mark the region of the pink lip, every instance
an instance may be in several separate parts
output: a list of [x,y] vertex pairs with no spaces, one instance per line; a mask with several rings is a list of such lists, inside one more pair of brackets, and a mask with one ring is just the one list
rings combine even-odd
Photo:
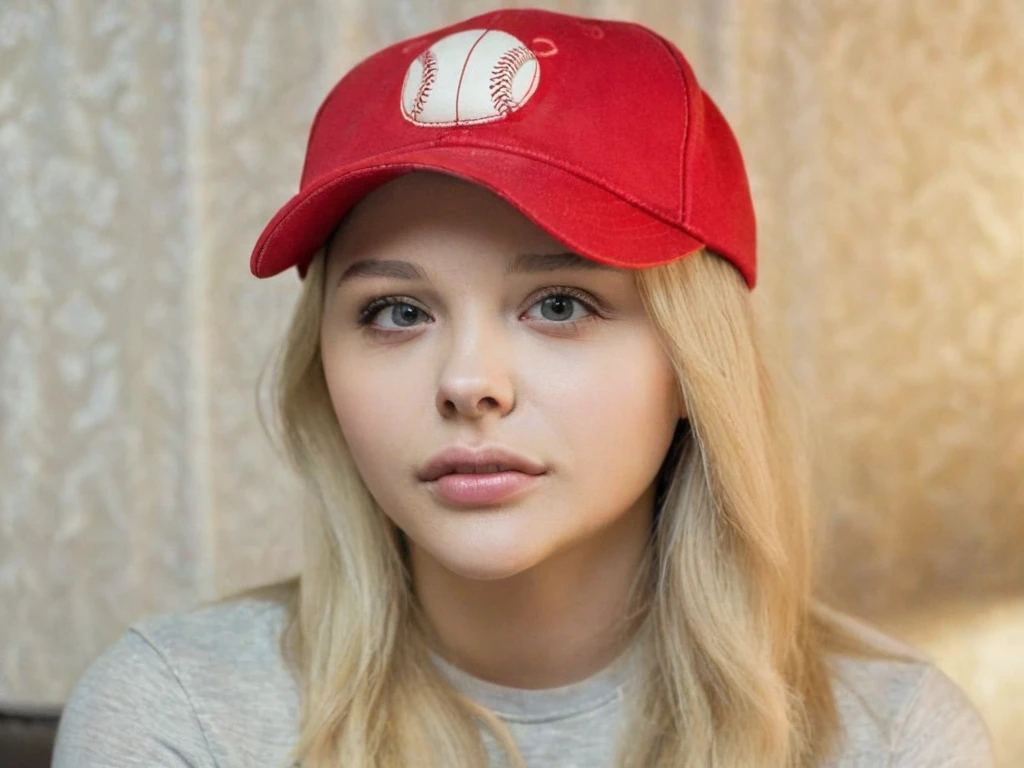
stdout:
[[457,444],[449,447],[434,455],[417,473],[418,480],[433,481],[444,475],[467,470],[467,466],[489,469],[492,465],[497,465],[501,471],[519,471],[527,474],[538,475],[546,471],[544,466],[536,461],[497,444],[486,444],[475,446]]
[[503,471],[494,473],[468,474],[448,474],[427,483],[428,488],[443,501],[456,506],[473,507],[495,504],[509,500],[524,493],[537,485],[543,475],[534,475],[516,471]]

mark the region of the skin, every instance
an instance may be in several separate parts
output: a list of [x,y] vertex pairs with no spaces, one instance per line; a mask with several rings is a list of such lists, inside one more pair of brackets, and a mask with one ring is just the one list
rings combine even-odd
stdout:
[[[643,307],[630,269],[571,269],[504,276],[506,265],[520,253],[555,254],[570,250],[497,195],[477,185],[446,175],[415,171],[389,182],[362,199],[330,242],[321,342],[324,371],[336,416],[362,477],[381,509],[407,536],[415,592],[442,644],[443,655],[469,673],[498,684],[522,688],[547,688],[569,684],[597,672],[624,650],[626,640],[611,630],[625,609],[627,591],[639,565],[652,519],[656,475],[668,449],[677,420],[686,416],[672,370]],[[448,445],[492,441],[539,461],[548,470],[532,490],[499,506],[457,510],[441,503],[415,475],[429,457]],[[378,276],[339,281],[346,268],[362,259],[399,259],[421,265],[430,282]],[[405,304],[378,308],[365,328],[356,324],[360,309],[377,296],[400,296]],[[546,299],[540,291],[551,287],[583,290],[594,310],[572,297]]]

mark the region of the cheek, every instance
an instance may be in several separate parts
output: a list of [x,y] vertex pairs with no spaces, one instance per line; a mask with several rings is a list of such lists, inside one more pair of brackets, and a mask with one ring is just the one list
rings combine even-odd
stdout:
[[402,404],[410,402],[410,398],[403,393],[400,378],[368,374],[358,369],[340,371],[325,360],[325,376],[334,412],[347,445],[360,473],[371,488],[386,482],[386,477],[393,477],[394,465],[409,432],[411,414],[402,412]]
[[676,384],[671,368],[658,349],[632,348],[631,354],[618,357],[614,364],[583,372],[584,378],[576,382],[576,391],[562,394],[560,407],[552,410],[558,420],[557,428],[571,441],[572,461],[575,471],[587,477],[587,484],[608,490],[613,486],[628,486],[634,490],[644,487],[659,469],[679,416],[675,392]]
[[614,355],[577,369],[573,379],[558,393],[560,418],[572,420],[581,432],[603,442],[629,436],[643,437],[652,430],[660,431],[666,420],[676,423],[675,378],[670,366],[657,349],[650,349],[647,344],[634,344],[627,354]]

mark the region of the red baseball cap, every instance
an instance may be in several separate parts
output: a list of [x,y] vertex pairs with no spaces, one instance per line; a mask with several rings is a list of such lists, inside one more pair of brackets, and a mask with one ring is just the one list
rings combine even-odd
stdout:
[[637,23],[589,18],[540,9],[497,9],[389,46],[365,58],[340,79],[320,107],[311,127],[299,191],[270,219],[251,253],[252,274],[265,279],[295,265],[303,280],[311,260],[349,210],[374,188],[406,172],[428,170],[449,173],[490,189],[580,256],[615,266],[636,269],[671,262],[706,246],[735,264],[752,290],[756,281],[755,214],[741,154],[733,132],[712,100],[700,87],[688,62],[671,42]]

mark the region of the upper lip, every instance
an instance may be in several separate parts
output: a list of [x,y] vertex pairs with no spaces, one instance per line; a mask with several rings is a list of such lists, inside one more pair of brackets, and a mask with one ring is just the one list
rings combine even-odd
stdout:
[[455,444],[441,451],[430,458],[418,473],[418,479],[425,481],[434,480],[444,475],[459,472],[471,472],[497,465],[499,471],[506,470],[513,470],[535,475],[543,474],[546,468],[538,463],[501,446],[493,445],[474,448]]

